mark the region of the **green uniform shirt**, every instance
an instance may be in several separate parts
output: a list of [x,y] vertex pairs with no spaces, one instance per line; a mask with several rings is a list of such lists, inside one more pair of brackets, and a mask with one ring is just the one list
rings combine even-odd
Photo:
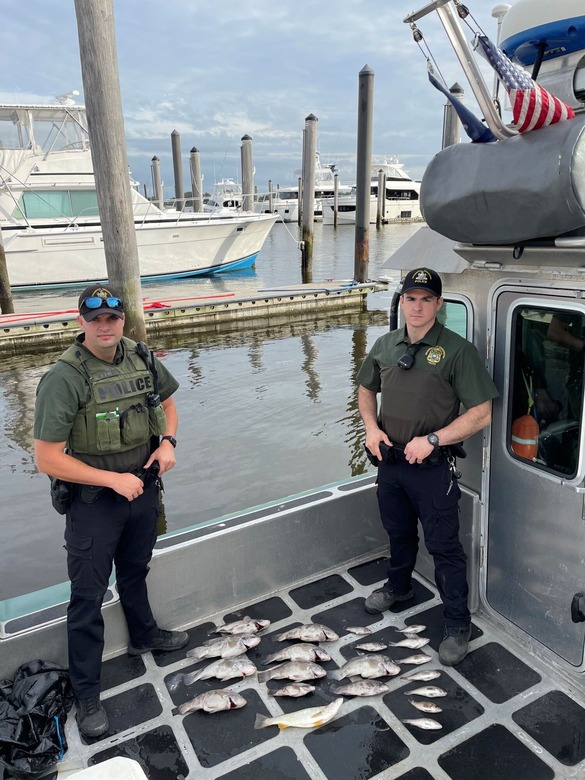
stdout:
[[358,373],[358,384],[375,393],[382,393],[378,424],[392,441],[405,446],[413,437],[425,435],[445,427],[459,415],[461,404],[468,409],[497,397],[498,392],[483,364],[475,347],[468,341],[436,322],[419,342],[421,346],[415,354],[413,367],[405,371],[398,366],[398,361],[406,352],[410,344],[405,327],[389,332],[378,339],[364,361]]
[[[81,409],[90,401],[91,393],[87,379],[73,366],[59,359],[42,377],[37,388],[34,425],[34,438],[48,442],[67,442],[77,413]],[[150,444],[148,443],[125,452],[88,455],[71,454],[95,467],[120,473],[141,468],[150,457]],[[158,383],[158,392],[162,402],[175,392],[179,385],[175,379],[158,359],[154,357]],[[113,364],[120,364],[124,358],[124,343],[120,341]],[[83,345],[84,334],[77,337],[75,344],[84,352],[89,353]],[[106,369],[110,364],[106,361],[101,361]],[[94,356],[93,360],[100,360]]]

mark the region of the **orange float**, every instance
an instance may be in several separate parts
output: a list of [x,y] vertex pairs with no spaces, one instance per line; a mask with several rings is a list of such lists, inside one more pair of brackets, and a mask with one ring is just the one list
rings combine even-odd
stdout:
[[539,427],[537,422],[533,416],[529,415],[524,415],[515,420],[512,425],[511,447],[514,453],[520,457],[530,460],[535,460],[538,453],[538,445]]

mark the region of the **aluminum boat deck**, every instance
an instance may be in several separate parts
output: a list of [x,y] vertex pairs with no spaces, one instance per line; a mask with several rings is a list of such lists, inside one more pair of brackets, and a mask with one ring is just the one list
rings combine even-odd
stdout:
[[[440,601],[433,586],[417,577],[414,598],[379,617],[364,612],[363,599],[384,577],[384,558],[379,558],[343,568],[232,612],[217,615],[189,629],[190,646],[173,654],[149,653],[136,659],[122,654],[103,664],[103,701],[110,718],[110,733],[92,742],[79,737],[72,712],[65,727],[70,747],[60,769],[46,777],[69,777],[69,771],[96,764],[117,755],[136,759],[151,780],[177,780],[181,778],[223,778],[231,780],[354,780],[365,778],[413,780],[544,780],[583,777],[585,770],[585,711],[568,687],[560,687],[552,673],[475,615],[469,656],[455,669],[442,668],[436,656],[442,625]],[[185,687],[181,675],[205,664],[186,657],[186,651],[208,639],[216,626],[247,615],[272,620],[259,645],[247,654],[260,670],[264,657],[284,645],[273,640],[277,633],[302,622],[321,622],[334,629],[341,639],[323,644],[334,659],[324,667],[331,671],[356,654],[354,646],[366,640],[346,631],[346,626],[365,625],[373,631],[366,639],[396,641],[405,636],[395,629],[422,622],[431,641],[422,651],[391,647],[385,653],[398,662],[412,653],[428,652],[433,660],[423,666],[402,665],[400,675],[383,679],[391,686],[388,694],[365,698],[347,697],[336,720],[316,730],[269,728],[253,730],[256,713],[270,715],[325,704],[333,700],[331,676],[315,681],[316,692],[297,699],[268,697],[267,687],[279,687],[287,681],[275,680],[260,684],[254,677],[226,682],[204,680]],[[406,681],[403,676],[419,668],[439,669],[442,676],[430,684],[442,687],[449,695],[437,700],[443,712],[431,716],[444,726],[440,731],[427,731],[403,724],[401,719],[423,717],[409,702],[405,692],[426,683]],[[181,717],[176,707],[200,692],[224,686],[240,692],[248,702],[243,709],[211,714],[196,712]]]

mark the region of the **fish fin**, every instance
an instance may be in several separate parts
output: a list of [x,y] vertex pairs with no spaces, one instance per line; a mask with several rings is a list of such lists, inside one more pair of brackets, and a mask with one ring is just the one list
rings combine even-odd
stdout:
[[286,724],[282,724],[281,723],[277,724],[280,730],[283,730],[288,728],[290,727]]
[[262,683],[267,681],[271,679],[271,671],[273,670],[264,670],[266,671],[262,671],[258,672],[257,676],[258,682]]
[[271,724],[267,724],[265,721],[269,720],[269,718],[258,713],[256,716],[254,724],[254,729],[260,729],[265,727]]

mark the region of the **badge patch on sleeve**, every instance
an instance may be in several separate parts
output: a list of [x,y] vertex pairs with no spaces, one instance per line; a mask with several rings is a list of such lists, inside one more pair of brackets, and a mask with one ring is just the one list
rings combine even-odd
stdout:
[[428,363],[432,365],[437,365],[445,356],[445,350],[439,346],[429,347],[425,354]]

